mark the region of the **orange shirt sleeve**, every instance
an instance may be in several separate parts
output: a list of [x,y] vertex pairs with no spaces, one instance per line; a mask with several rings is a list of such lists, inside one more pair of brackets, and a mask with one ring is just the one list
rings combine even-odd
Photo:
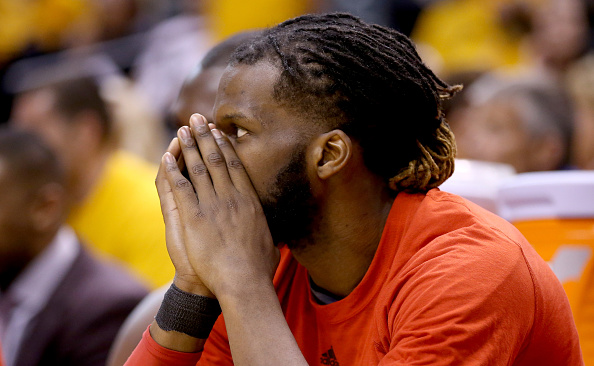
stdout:
[[150,335],[148,328],[143,335],[142,339],[124,366],[195,366],[203,353],[187,353],[170,350],[161,346],[154,341]]

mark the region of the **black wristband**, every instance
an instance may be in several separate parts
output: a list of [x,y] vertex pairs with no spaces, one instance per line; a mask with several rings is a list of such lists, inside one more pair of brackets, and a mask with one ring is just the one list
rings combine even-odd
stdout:
[[181,290],[173,284],[172,284],[165,294],[164,299],[158,312],[155,319],[160,328],[166,331],[175,331],[186,334],[195,338],[206,339],[221,312],[221,309],[217,300],[208,297],[192,294]]

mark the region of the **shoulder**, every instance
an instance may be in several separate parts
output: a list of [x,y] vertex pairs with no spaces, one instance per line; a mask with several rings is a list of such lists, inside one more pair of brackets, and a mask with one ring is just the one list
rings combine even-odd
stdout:
[[[439,279],[447,279],[447,288],[459,283],[465,284],[460,288],[463,292],[475,289],[485,295],[490,283],[493,291],[502,289],[511,290],[516,286],[526,289],[534,289],[532,267],[541,268],[547,263],[533,255],[533,250],[525,238],[508,222],[472,203],[458,196],[437,190],[432,190],[424,197],[414,213],[410,223],[399,244],[404,247],[413,247],[410,256],[402,266],[400,275],[415,276],[411,278],[423,278],[425,283],[432,283],[426,277],[430,277],[435,273],[440,273]],[[500,289],[502,283],[507,284]]]
[[55,297],[62,297],[70,300],[64,304],[68,308],[80,310],[87,314],[95,312],[116,311],[129,312],[148,292],[147,288],[120,265],[93,257],[83,246],[72,267],[57,290]]
[[[567,330],[571,330],[565,321],[570,312],[561,287],[546,263],[537,255],[523,236],[508,222],[457,196],[436,190],[417,198],[418,204],[408,212],[412,215],[397,245],[407,248],[397,252],[392,269],[384,287],[378,310],[385,312],[389,320],[384,331],[392,335],[391,345],[404,352],[411,351],[402,344],[421,346],[416,337],[425,334],[427,338],[423,346],[430,354],[445,349],[453,350],[463,344],[466,352],[475,352],[477,359],[497,359],[497,354],[513,359],[528,344],[544,334],[540,328],[545,317]],[[451,357],[466,357],[461,352]],[[550,310],[557,308],[562,314]]]
[[117,267],[99,262],[81,248],[80,252],[58,288],[35,321],[32,336],[36,343],[35,347],[45,347],[43,353],[44,364],[84,364],[93,365],[104,364],[111,345],[120,327],[130,313],[148,291],[143,286]]

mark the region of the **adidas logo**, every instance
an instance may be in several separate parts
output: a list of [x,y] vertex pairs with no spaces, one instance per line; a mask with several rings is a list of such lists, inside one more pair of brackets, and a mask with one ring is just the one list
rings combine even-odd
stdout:
[[339,366],[339,363],[334,352],[332,346],[327,352],[322,354],[322,356],[320,360],[323,365],[335,366]]

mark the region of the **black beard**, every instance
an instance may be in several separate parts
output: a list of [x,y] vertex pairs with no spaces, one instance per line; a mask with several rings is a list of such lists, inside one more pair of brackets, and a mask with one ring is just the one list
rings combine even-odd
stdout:
[[305,154],[305,146],[299,146],[290,161],[277,175],[274,183],[271,188],[271,193],[262,201],[262,205],[274,243],[278,245],[284,243],[291,249],[295,249],[305,245],[305,239],[311,235],[315,215],[317,208],[306,171]]

